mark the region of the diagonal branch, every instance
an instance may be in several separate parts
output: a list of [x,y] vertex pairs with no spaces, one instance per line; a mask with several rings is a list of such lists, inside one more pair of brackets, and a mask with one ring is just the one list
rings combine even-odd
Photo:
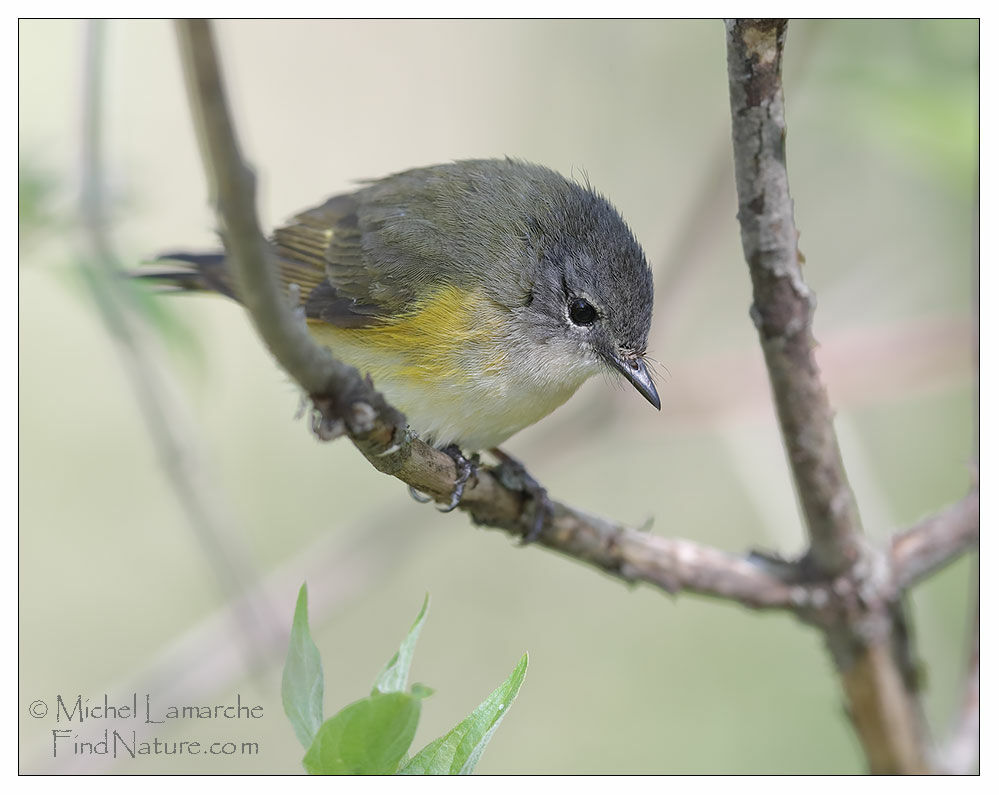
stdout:
[[237,266],[234,270],[240,290],[240,297],[259,333],[275,357],[296,381],[310,394],[326,394],[333,385],[385,413],[391,414],[378,394],[363,382],[356,370],[336,361],[309,337],[304,324],[299,322],[280,293],[255,211],[256,181],[254,173],[246,166],[240,153],[224,90],[211,29],[208,20],[185,20],[177,23],[178,37],[191,106],[212,200],[216,207],[224,244]]
[[[277,288],[255,210],[255,177],[242,158],[229,112],[210,23],[204,20],[179,21],[177,30],[195,124],[228,258],[233,263],[241,297],[261,337],[277,360],[309,394],[316,409],[315,430],[325,440],[345,433],[374,467],[441,501],[449,499],[455,479],[455,465],[450,457],[405,432],[405,417],[388,403],[355,369],[339,362],[312,340]],[[736,600],[748,606],[763,608],[793,607],[801,596],[800,589],[760,565],[688,541],[664,539],[589,515],[557,502],[546,520],[537,542],[628,582],[645,582],[670,592],[683,590]],[[526,493],[508,488],[486,467],[466,489],[459,507],[477,522],[523,536],[533,525],[533,503]]]
[[899,588],[905,588],[930,575],[948,563],[955,557],[979,542],[979,494],[976,488],[959,502],[925,519],[893,538],[891,544],[891,559],[895,584]]

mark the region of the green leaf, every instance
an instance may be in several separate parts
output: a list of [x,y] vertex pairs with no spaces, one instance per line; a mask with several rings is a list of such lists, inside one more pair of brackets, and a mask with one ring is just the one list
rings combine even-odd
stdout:
[[321,657],[309,631],[307,609],[307,586],[303,584],[299,593],[294,615],[288,652],[282,676],[282,700],[285,712],[291,722],[296,735],[306,749],[310,748],[323,721],[322,717],[324,684]]
[[396,772],[414,737],[420,713],[420,699],[407,693],[394,692],[375,694],[349,705],[323,724],[303,759],[304,768],[311,774],[391,774]]
[[470,774],[512,702],[517,695],[525,677],[529,656],[525,653],[507,680],[484,700],[470,715],[446,734],[430,743],[404,765],[400,773],[414,775]]
[[401,692],[405,691],[410,667],[416,643],[425,621],[429,602],[428,594],[418,615],[406,637],[401,644],[398,651],[394,654],[378,677],[372,690],[372,694],[381,693]]

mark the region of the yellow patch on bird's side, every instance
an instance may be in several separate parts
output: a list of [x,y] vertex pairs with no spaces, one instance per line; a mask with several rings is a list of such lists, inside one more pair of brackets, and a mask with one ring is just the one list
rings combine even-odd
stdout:
[[344,329],[316,320],[309,320],[310,331],[317,340],[331,349],[333,353],[364,372],[369,372],[376,382],[386,379],[432,384],[448,383],[458,386],[502,366],[507,354],[503,330],[508,311],[484,296],[451,286],[444,286],[416,304],[413,309],[396,318],[367,327]]
[[372,378],[376,388],[394,405],[406,414],[410,426],[421,438],[441,446],[455,441],[468,451],[496,446],[521,429],[538,421],[566,401],[595,368],[581,360],[577,353],[555,345],[531,345],[523,333],[518,335],[517,314],[480,294],[450,286],[439,287],[402,316],[372,326],[346,329],[312,319],[308,326],[313,337],[337,357]]

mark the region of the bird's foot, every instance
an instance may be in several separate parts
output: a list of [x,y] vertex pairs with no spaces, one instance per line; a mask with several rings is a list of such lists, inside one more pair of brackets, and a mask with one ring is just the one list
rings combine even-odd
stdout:
[[491,453],[501,462],[494,473],[505,487],[526,493],[534,503],[534,515],[530,528],[523,537],[523,544],[532,543],[539,538],[546,522],[553,516],[554,506],[545,488],[529,474],[523,464],[498,448],[492,448]]
[[442,512],[451,512],[458,506],[464,492],[466,485],[470,479],[475,479],[479,462],[479,454],[474,454],[469,459],[465,457],[458,446],[453,443],[441,449],[455,462],[456,476],[454,487],[449,502],[446,506],[437,508]]
[[[450,512],[456,508],[462,497],[466,486],[469,480],[477,479],[477,470],[479,463],[479,455],[475,454],[466,458],[457,445],[452,444],[439,449],[455,461],[456,475],[454,486],[447,505],[437,509],[443,512]],[[433,501],[433,497],[409,485],[410,496],[417,502],[425,504]]]

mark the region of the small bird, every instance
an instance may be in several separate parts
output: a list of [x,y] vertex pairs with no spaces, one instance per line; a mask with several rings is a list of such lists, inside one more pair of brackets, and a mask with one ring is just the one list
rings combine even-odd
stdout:
[[[661,402],[645,360],[653,303],[653,280],[644,253],[620,215],[603,196],[547,168],[514,159],[482,159],[422,167],[364,183],[357,191],[333,197],[275,230],[270,243],[282,286],[295,285],[310,333],[336,357],[371,377],[376,388],[406,415],[412,432],[442,449],[472,452],[493,448],[562,405],[592,375],[610,371],[622,376],[658,410]],[[239,299],[223,253],[199,254],[176,252],[159,258],[181,263],[177,269],[146,274],[180,289],[211,290]]]

